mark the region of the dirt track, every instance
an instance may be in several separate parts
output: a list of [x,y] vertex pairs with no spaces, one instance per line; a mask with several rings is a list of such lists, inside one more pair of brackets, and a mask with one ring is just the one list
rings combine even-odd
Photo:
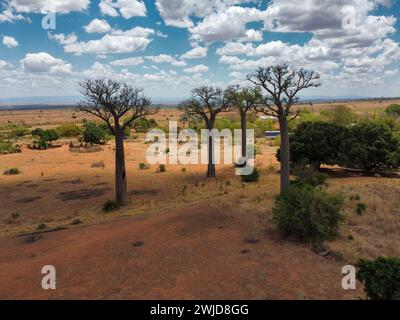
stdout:
[[[266,227],[261,217],[246,212],[224,213],[205,204],[187,209],[181,209],[155,216],[126,218],[102,224],[83,226],[42,234],[34,239],[23,236],[3,238],[0,243],[0,299],[84,299],[295,299],[356,299],[362,293],[341,290],[341,264],[330,258],[324,258],[314,253],[307,247],[281,240],[274,232]],[[41,267],[50,264],[57,268],[57,290],[50,292],[41,289]]]

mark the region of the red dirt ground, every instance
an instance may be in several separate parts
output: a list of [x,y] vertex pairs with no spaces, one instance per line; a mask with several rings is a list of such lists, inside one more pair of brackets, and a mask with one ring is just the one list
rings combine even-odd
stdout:
[[[222,212],[205,204],[158,215],[125,218],[103,224],[89,225],[41,234],[36,242],[27,243],[28,236],[3,237],[0,246],[0,299],[356,299],[363,295],[361,291],[344,291],[341,287],[341,270],[343,263],[313,253],[308,247],[282,240],[267,225],[260,216],[246,212]],[[57,272],[57,291],[44,291],[41,287],[41,270],[44,265],[55,265]],[[143,246],[133,246],[137,241],[143,241]],[[245,239],[255,239],[260,241],[253,244]]]

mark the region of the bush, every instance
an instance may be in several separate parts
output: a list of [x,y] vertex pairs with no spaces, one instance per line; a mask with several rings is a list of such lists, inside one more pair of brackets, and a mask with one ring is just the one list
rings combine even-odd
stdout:
[[166,172],[166,168],[165,164],[160,164],[159,167],[159,172]]
[[144,163],[140,163],[139,165],[139,169],[142,170],[146,169],[146,164]]
[[332,239],[337,235],[339,223],[343,219],[342,210],[344,202],[342,195],[331,195],[325,192],[324,190],[307,185],[293,185],[285,193],[277,197],[276,204],[273,210],[273,220],[279,231],[286,237],[293,237],[301,241],[319,242]]
[[15,168],[11,168],[5,171],[4,174],[5,175],[17,175],[21,173],[21,172],[18,168],[14,167]]
[[393,104],[388,107],[387,108],[385,111],[388,115],[396,117],[400,117],[400,105],[398,104]]
[[257,168],[255,166],[253,172],[249,175],[243,175],[241,176],[242,182],[248,183],[257,182],[258,182],[260,175],[260,174]]
[[155,128],[158,126],[157,122],[153,119],[148,120],[147,118],[142,118],[135,120],[132,127],[133,127],[137,133],[147,133],[150,129]]
[[334,110],[331,110],[327,112],[328,119],[332,122],[341,125],[349,125],[355,122],[356,116],[352,110],[348,107],[343,105],[338,105],[340,106],[336,106]]
[[107,131],[106,130],[95,123],[90,122],[86,122],[84,125],[83,136],[83,141],[87,143],[98,144],[106,144],[109,139],[109,135]]
[[364,214],[367,208],[367,205],[364,203],[358,203],[356,207],[356,213],[361,216],[362,215]]
[[29,135],[29,129],[23,126],[16,126],[14,129],[13,128],[9,134],[9,138],[12,139],[19,139],[27,135]]
[[358,270],[357,275],[358,280],[363,283],[365,291],[370,299],[377,300],[396,300],[400,299],[400,258],[390,258],[380,257],[373,261],[369,260],[360,260],[357,265]]
[[57,127],[57,129],[56,129],[61,137],[65,137],[70,138],[75,137],[79,137],[81,133],[81,128],[75,124],[73,123],[66,123],[68,124],[63,124]]
[[305,168],[298,169],[293,173],[296,177],[295,181],[293,181],[294,186],[295,185],[310,185],[314,187],[323,186],[327,184],[327,180],[329,176],[325,174],[317,172],[313,168],[303,167]]
[[115,201],[109,200],[105,203],[104,204],[102,210],[107,213],[110,212],[117,210],[119,210],[120,207]]
[[38,128],[32,131],[31,132],[32,136],[40,138],[41,141],[45,142],[49,142],[58,140],[60,137],[60,135],[57,130],[54,129],[44,130],[40,128]]

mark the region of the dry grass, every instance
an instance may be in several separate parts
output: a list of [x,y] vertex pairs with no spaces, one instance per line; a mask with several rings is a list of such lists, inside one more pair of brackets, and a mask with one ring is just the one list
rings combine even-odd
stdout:
[[[35,151],[24,148],[22,154],[1,155],[1,171],[14,166],[21,168],[22,174],[15,176],[0,175],[0,201],[2,208],[0,215],[0,236],[10,235],[35,231],[39,224],[45,223],[49,229],[64,226],[72,227],[74,221],[79,221],[84,224],[113,220],[124,216],[158,214],[169,210],[206,202],[212,206],[228,213],[234,209],[243,212],[240,219],[246,219],[246,213],[251,212],[257,214],[265,232],[275,232],[271,222],[271,209],[274,204],[274,198],[279,190],[279,171],[275,156],[276,148],[268,146],[262,139],[257,142],[258,153],[256,163],[261,171],[260,182],[252,184],[242,184],[240,177],[235,176],[233,166],[217,166],[217,179],[211,181],[205,177],[206,165],[167,165],[164,174],[156,174],[157,166],[149,166],[148,170],[138,170],[140,163],[145,163],[145,152],[144,135],[138,135],[138,138],[126,143],[126,159],[130,206],[106,215],[102,213],[102,206],[105,200],[114,198],[114,152],[112,143],[93,153],[71,153],[67,145],[51,150]],[[330,190],[341,191],[346,195],[346,220],[342,227],[339,239],[329,243],[329,247],[351,263],[362,257],[373,258],[381,255],[400,256],[400,179],[395,177],[370,177],[331,172]],[[50,114],[40,113],[42,120],[52,126],[59,121],[66,111],[48,111]],[[0,111],[0,122],[15,115],[17,119],[36,119],[31,112],[15,112],[8,114]],[[178,118],[179,114],[176,110],[164,110],[155,118],[165,126],[168,119]],[[377,102],[365,103],[360,110],[377,109],[386,104]],[[367,204],[367,211],[361,216],[356,213],[357,202]],[[92,171],[90,167],[105,169]]]

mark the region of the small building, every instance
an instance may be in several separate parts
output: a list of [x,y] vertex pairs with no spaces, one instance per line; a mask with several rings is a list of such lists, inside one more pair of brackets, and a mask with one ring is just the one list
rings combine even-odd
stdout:
[[264,134],[267,139],[274,139],[280,136],[280,131],[266,131]]

